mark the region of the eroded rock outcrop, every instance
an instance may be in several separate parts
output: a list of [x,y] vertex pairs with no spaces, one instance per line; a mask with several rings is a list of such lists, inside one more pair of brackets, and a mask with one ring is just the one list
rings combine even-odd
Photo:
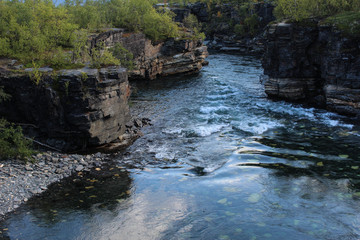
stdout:
[[[0,115],[5,117],[9,120],[22,125],[30,136],[45,140],[47,144],[62,150],[75,150],[108,143],[116,139],[125,132],[125,126],[130,118],[128,103],[130,92],[126,69],[118,67],[110,67],[99,69],[91,69],[65,70],[54,72],[47,68],[36,70],[42,72],[43,76],[38,86],[30,79],[29,74],[22,72],[13,72],[9,70],[2,69],[0,73],[0,85],[4,86],[6,92],[12,96],[10,100],[2,103],[0,107]],[[28,69],[29,73],[35,69]]]
[[141,33],[127,33],[122,29],[112,29],[90,38],[91,50],[101,42],[109,48],[119,43],[134,55],[135,69],[130,71],[124,68],[114,66],[100,69],[82,68],[84,69],[55,71],[51,68],[29,69],[21,70],[21,66],[12,66],[14,61],[8,60],[7,65],[3,60],[0,69],[0,86],[4,86],[4,90],[13,97],[0,105],[0,115],[11,121],[23,126],[27,135],[58,149],[67,151],[83,149],[90,147],[105,146],[115,142],[117,146],[123,147],[139,135],[138,130],[132,128],[128,102],[130,94],[130,87],[128,81],[128,76],[135,78],[153,79],[157,77],[180,73],[184,74],[198,72],[202,67],[208,54],[206,46],[202,45],[202,41],[184,40],[176,41],[172,39],[154,44]]
[[178,40],[170,39],[156,43],[146,38],[144,34],[140,33],[128,33],[123,29],[112,29],[93,38],[92,42],[92,46],[96,46],[100,42],[104,42],[107,47],[112,47],[118,43],[134,55],[134,70],[129,71],[129,77],[134,78],[153,79],[157,77],[183,73],[184,74],[197,72],[201,70],[202,66],[206,63],[205,58],[208,56],[207,47],[202,44],[202,41],[190,40]]
[[323,106],[330,110],[347,115],[360,117],[360,37],[347,37],[345,34],[331,26],[320,25],[315,19],[305,25],[290,23],[280,23],[269,26],[267,33],[266,51],[263,62],[264,73],[270,77],[265,81],[265,90],[269,97],[283,99],[291,101],[309,102],[318,106]]

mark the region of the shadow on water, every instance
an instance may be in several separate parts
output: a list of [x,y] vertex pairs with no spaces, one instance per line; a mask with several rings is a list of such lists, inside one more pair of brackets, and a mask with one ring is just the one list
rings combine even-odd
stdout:
[[[17,214],[22,214],[28,212],[28,218],[24,218],[17,226],[13,226],[13,230],[8,234],[5,230],[2,237],[0,234],[0,239],[28,239],[39,239],[45,235],[41,234],[41,228],[56,228],[60,225],[65,223],[70,220],[72,215],[86,215],[97,210],[115,212],[119,205],[124,208],[128,207],[127,200],[131,195],[132,178],[130,176],[128,171],[121,167],[102,166],[101,168],[95,168],[88,172],[80,172],[57,183],[51,184],[45,192],[37,196],[33,197],[24,205],[15,211],[12,217],[17,219]],[[4,224],[0,223],[0,229],[6,228]],[[23,225],[28,223],[27,229],[22,229]],[[30,229],[32,224],[37,226],[32,230]],[[26,232],[26,236],[21,235],[21,231]],[[54,239],[61,239],[61,237],[54,237]]]

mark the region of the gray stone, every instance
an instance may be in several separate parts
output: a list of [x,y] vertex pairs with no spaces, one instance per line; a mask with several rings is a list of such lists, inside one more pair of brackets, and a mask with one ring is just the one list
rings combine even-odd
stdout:
[[29,171],[33,171],[33,168],[27,165],[25,166],[25,170]]
[[83,170],[85,168],[81,165],[78,165],[75,170],[78,172]]

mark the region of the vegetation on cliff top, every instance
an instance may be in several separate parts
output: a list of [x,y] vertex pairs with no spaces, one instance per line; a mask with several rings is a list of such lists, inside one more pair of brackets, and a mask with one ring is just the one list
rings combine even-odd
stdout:
[[[44,0],[26,0],[22,1],[0,0],[0,57],[6,57],[18,59],[30,67],[34,61],[38,65],[49,65],[61,68],[81,62],[83,53],[79,53],[79,48],[83,51],[90,50],[86,48],[88,34],[96,30],[105,27],[117,27],[124,28],[135,32],[142,31],[151,39],[155,41],[161,40],[170,37],[177,37],[179,33],[178,25],[172,21],[172,15],[167,11],[158,12],[153,7],[154,0],[127,0],[95,1],[91,0],[83,1],[78,1],[66,0],[65,3],[57,6],[52,1]],[[108,56],[104,59],[112,63],[115,61],[112,55],[111,51],[107,51]]]
[[236,34],[240,36],[253,35],[257,34],[259,30],[259,17],[252,10],[253,5],[257,3],[272,3],[275,7],[275,14],[277,19],[280,20],[286,19],[292,21],[303,22],[310,18],[317,18],[324,19],[323,23],[332,24],[349,35],[360,35],[360,0],[168,0],[167,2],[171,4],[178,3],[176,4],[184,5],[189,3],[200,2],[206,3],[210,12],[215,9],[219,9],[217,6],[225,4],[230,4],[240,17],[240,22],[235,25],[233,23],[233,19],[224,19],[221,11],[217,15],[211,14],[210,24],[210,31],[206,31],[211,34],[211,28],[214,29],[214,26],[212,26],[211,21],[215,21],[218,25],[224,22],[230,25],[230,26]]
[[311,17],[326,17],[335,15],[341,13],[352,11],[360,11],[360,0],[299,0],[295,1],[291,0],[278,0],[275,2],[277,6],[275,10],[275,13],[278,18],[287,18],[292,19],[297,21]]

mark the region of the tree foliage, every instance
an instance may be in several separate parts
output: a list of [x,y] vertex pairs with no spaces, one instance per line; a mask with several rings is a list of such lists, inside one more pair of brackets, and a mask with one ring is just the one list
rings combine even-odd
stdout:
[[325,17],[334,15],[342,12],[353,11],[360,11],[360,0],[277,0],[276,2],[277,6],[275,10],[275,13],[278,18],[287,18],[292,19],[298,21],[311,17]]
[[22,132],[22,128],[19,126],[15,127],[15,126],[4,119],[0,119],[0,159],[17,158],[26,160],[30,158],[35,152],[32,148],[32,141],[25,138]]
[[204,33],[202,32],[201,31],[202,26],[199,22],[196,16],[192,14],[189,14],[188,16],[184,18],[183,22],[184,26],[192,31],[192,37],[194,40],[198,39],[202,39],[202,41],[206,37]]
[[[0,159],[15,158],[25,159],[25,160],[29,159],[34,152],[31,147],[32,145],[32,141],[25,138],[22,132],[21,126],[15,127],[14,124],[9,123],[6,119],[0,118]],[[5,93],[2,86],[0,86],[0,103],[10,98],[9,94]]]
[[57,47],[69,47],[71,35],[78,26],[70,21],[70,17],[64,7],[55,7],[51,1],[34,0],[25,0],[24,2],[18,1],[0,1],[0,56],[13,57],[30,61],[48,58],[47,53]]
[[[66,67],[72,64],[78,64],[82,62],[90,60],[85,52],[89,51],[87,44],[89,33],[93,32],[105,27],[114,27],[125,28],[131,31],[138,32],[142,31],[151,39],[155,41],[178,36],[179,31],[178,26],[172,19],[173,15],[168,11],[158,12],[153,7],[154,0],[67,0],[64,3],[57,6],[52,1],[46,0],[0,0],[0,57],[9,57],[19,59],[25,63],[37,62],[41,66],[46,64],[54,66],[56,68]],[[107,52],[105,58],[109,61],[111,53]],[[67,53],[72,50],[72,54]]]

